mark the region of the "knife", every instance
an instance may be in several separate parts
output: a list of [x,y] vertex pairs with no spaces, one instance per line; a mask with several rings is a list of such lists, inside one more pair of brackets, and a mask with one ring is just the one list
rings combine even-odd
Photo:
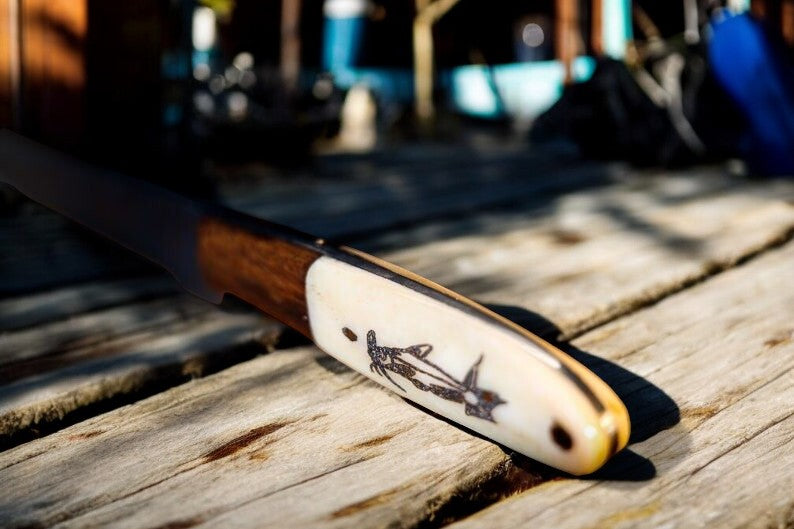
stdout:
[[97,169],[10,132],[0,131],[0,179],[30,198],[136,252],[168,270],[186,290],[210,302],[219,304],[226,293],[239,297],[306,336],[329,355],[399,395],[529,457],[575,475],[592,473],[627,443],[630,429],[627,409],[607,384],[571,357],[521,327],[458,294],[406,270],[351,248],[334,246],[304,233],[212,204],[194,201],[139,180]]

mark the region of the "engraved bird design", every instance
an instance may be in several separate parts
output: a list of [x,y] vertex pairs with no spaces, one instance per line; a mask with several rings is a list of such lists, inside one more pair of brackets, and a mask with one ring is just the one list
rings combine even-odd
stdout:
[[[433,349],[432,344],[418,344],[405,347],[387,347],[378,344],[375,330],[369,330],[366,336],[367,352],[371,360],[370,371],[384,377],[401,391],[406,391],[391,375],[397,375],[412,383],[419,390],[429,392],[446,400],[464,404],[464,413],[495,423],[492,413],[493,409],[506,402],[496,392],[479,387],[478,382],[479,370],[483,360],[482,354],[472,366],[462,380],[457,379],[428,358]],[[343,329],[344,334],[350,338]]]

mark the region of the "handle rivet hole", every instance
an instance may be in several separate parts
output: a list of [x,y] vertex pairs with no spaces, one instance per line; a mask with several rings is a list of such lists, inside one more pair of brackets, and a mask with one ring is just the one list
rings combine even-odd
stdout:
[[552,427],[550,433],[551,433],[551,437],[555,444],[563,450],[568,451],[573,447],[573,440],[571,436],[566,429],[559,424],[555,422]]
[[343,327],[342,332],[346,338],[352,342],[356,342],[358,338],[356,334],[352,330],[347,327]]

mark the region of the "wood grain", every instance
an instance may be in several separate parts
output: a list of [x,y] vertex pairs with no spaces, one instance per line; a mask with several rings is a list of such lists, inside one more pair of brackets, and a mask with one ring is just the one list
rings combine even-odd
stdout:
[[84,132],[85,89],[87,80],[85,51],[88,28],[88,2],[69,0],[26,0],[20,3],[21,82],[23,111],[23,127],[28,132],[61,144],[78,145]]
[[[562,480],[549,483],[490,508],[452,527],[564,526],[569,527],[789,527],[794,509],[791,493],[794,488],[794,338],[791,311],[794,293],[791,271],[794,244],[789,245],[667,299],[661,303],[586,334],[574,342],[575,347],[617,362],[664,390],[680,409],[680,423],[653,435],[639,437],[630,448],[637,456],[615,462],[615,468],[601,480],[591,481]],[[634,424],[654,431],[662,409],[646,390],[624,386],[638,419]]]
[[[98,343],[43,355],[35,360],[10,363],[3,368],[4,384],[0,389],[0,441],[5,441],[5,437],[37,424],[57,420],[78,409],[116,396],[137,392],[171,379],[173,384],[222,368],[267,351],[266,347],[275,342],[280,327],[256,314],[226,314],[215,309],[191,316],[171,321]],[[241,350],[245,346],[251,346],[249,350]]]
[[137,277],[112,281],[98,281],[84,284],[63,287],[52,290],[0,300],[0,332],[20,329],[62,320],[68,317],[106,308],[177,293],[179,289],[178,285],[170,278],[163,275],[146,277]]
[[[347,243],[386,233],[403,233],[406,228],[439,219],[465,219],[488,209],[520,206],[527,203],[542,204],[550,198],[577,189],[597,187],[613,183],[612,170],[602,165],[566,158],[552,148],[541,153],[527,149],[526,144],[501,142],[469,145],[416,145],[366,157],[354,156],[329,156],[318,158],[305,173],[282,175],[260,175],[253,186],[225,185],[218,191],[224,202],[235,209],[296,228],[324,238],[342,238]],[[245,176],[259,175],[256,168],[239,170]],[[370,246],[359,248],[370,252]]]
[[[415,409],[310,347],[273,353],[94,419],[0,455],[0,479],[16,485],[0,498],[0,514],[7,527],[61,522],[63,527],[99,524],[132,527],[185,523],[224,526],[246,520],[246,525],[300,527],[319,523],[343,527],[375,524],[376,520],[398,520],[406,527],[423,519],[437,505],[440,490],[448,494],[463,482],[472,485],[496,468],[504,456],[498,448]],[[86,469],[70,462],[91,460],[90,482],[84,480]],[[237,508],[247,513],[242,519],[233,513]]]
[[[794,230],[793,188],[787,181],[769,182],[762,186],[727,177],[724,173],[701,171],[697,173],[625,175],[622,184],[566,194],[536,210],[487,214],[465,221],[428,224],[411,231],[387,234],[367,244],[403,247],[383,257],[483,304],[499,307],[545,336],[569,339],[593,327],[647,305],[725,269],[765,249],[790,239]],[[524,317],[511,307],[525,309],[543,318]]]
[[89,312],[66,319],[4,334],[0,346],[0,358],[3,365],[0,369],[0,381],[6,382],[14,378],[11,373],[13,366],[26,361],[44,359],[59,355],[74,349],[93,346],[117,337],[147,329],[163,326],[175,321],[191,319],[212,309],[208,304],[189,296],[180,295],[160,298],[155,300],[128,304],[94,312]]
[[[789,182],[768,182],[761,186],[700,169],[697,173],[622,175],[619,183],[598,189],[569,193],[543,205],[538,204],[539,197],[517,210],[474,217],[469,219],[433,223],[364,241],[366,247],[399,246],[411,248],[386,254],[387,258],[472,297],[545,337],[570,336],[643,306],[697,282],[786,238],[794,224],[794,209],[782,199],[793,195]],[[70,299],[100,300],[115,288],[110,282],[106,290],[88,285],[75,288]],[[51,307],[63,319],[66,298],[56,292],[43,295],[38,304]],[[78,393],[99,378],[110,388],[112,381],[100,371],[92,371],[92,376],[72,386]],[[92,356],[85,347],[62,357],[70,362]],[[8,299],[1,307],[27,306],[34,297]],[[89,325],[81,335],[73,334],[72,341],[97,340]],[[18,355],[34,349],[47,354],[39,345],[17,342]],[[0,230],[13,238],[18,221],[8,223],[9,230]],[[80,310],[94,310],[84,302],[72,313],[80,319]],[[58,230],[53,226],[48,240],[58,240]],[[18,276],[7,270],[6,282]],[[13,269],[27,270],[21,261]],[[82,269],[91,269],[87,258]],[[41,403],[51,407],[51,399]]]
[[18,114],[20,70],[19,49],[19,21],[17,0],[1,0],[0,5],[0,127],[13,127]]
[[[29,523],[145,527],[167,524],[252,527],[274,526],[326,526],[409,527],[428,519],[453,497],[475,493],[481,484],[512,469],[528,485],[560,476],[530,462],[510,459],[498,447],[424,414],[309,348],[274,353],[82,423],[0,455],[0,480],[18,484],[0,505],[0,513],[12,528]],[[461,522],[486,527],[519,526],[528,521],[538,526],[616,526],[672,524],[741,526],[786,519],[791,471],[792,332],[790,310],[794,289],[788,288],[794,245],[789,244],[701,282],[640,311],[594,330],[573,342],[572,353],[607,379],[629,405],[635,429],[632,448],[602,475],[590,480],[555,479]],[[90,484],[76,461],[92,461]]]
[[257,233],[244,226],[237,226],[225,220],[209,217],[200,224],[197,241],[199,265],[206,281],[216,289],[239,297],[306,336],[311,337],[306,306],[305,284],[306,272],[311,264],[320,256],[320,252],[306,245],[295,242],[277,234]]

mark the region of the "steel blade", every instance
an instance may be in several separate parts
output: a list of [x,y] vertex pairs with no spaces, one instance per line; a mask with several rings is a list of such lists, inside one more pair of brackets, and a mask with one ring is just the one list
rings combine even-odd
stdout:
[[172,273],[182,286],[194,294],[213,303],[220,303],[223,294],[210,288],[203,279],[197,263],[197,229],[203,213],[203,206],[199,203],[145,182],[110,171],[101,170],[11,132],[0,130],[0,181],[6,182],[26,196],[103,235],[158,264]]

